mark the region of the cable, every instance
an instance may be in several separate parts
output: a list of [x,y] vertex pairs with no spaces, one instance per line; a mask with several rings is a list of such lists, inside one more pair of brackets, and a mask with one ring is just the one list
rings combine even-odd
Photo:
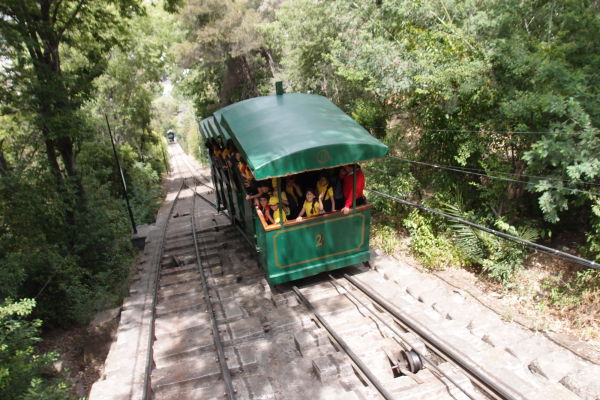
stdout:
[[439,132],[462,133],[497,133],[525,135],[534,135],[553,134],[572,135],[574,136],[579,135],[590,134],[592,135],[599,134],[600,132],[596,131],[590,132],[581,131],[573,132],[547,131],[510,131],[488,130],[490,131],[482,130],[469,130],[447,129],[424,129],[425,131],[434,132]]
[[[520,180],[503,177],[501,177],[485,174],[474,172],[466,171],[458,168],[436,164],[419,161],[411,160],[400,157],[394,156],[388,156],[388,158],[395,159],[416,164],[428,166],[435,168],[443,169],[452,171],[484,177],[492,179],[524,184],[529,185],[531,182]],[[571,188],[567,187],[559,187],[550,185],[549,188],[560,190],[564,190],[581,193],[588,194],[596,196],[600,196],[600,193],[596,192],[592,192],[580,189]]]
[[365,188],[368,191],[377,195],[397,202],[405,205],[442,216],[449,219],[482,231],[489,233],[534,249],[537,251],[543,252],[584,266],[589,268],[600,269],[600,264],[562,251],[538,244],[497,230],[486,227],[447,213],[401,199],[379,191]]
[[[600,134],[600,131],[592,131],[588,132],[584,131],[567,132],[561,131],[517,131],[495,130],[472,130],[450,129],[438,129],[422,128],[419,132],[438,132],[459,133],[482,134],[503,134],[526,135],[535,135],[554,134],[572,136],[576,136],[583,135],[587,134],[594,135]],[[388,126],[374,125],[376,126],[370,125],[369,128],[388,129],[393,129]]]
[[[487,170],[475,168],[455,166],[452,166],[437,164],[438,165],[451,168],[455,168],[461,170],[487,173],[491,173],[519,177],[525,177],[536,178],[542,180],[550,180],[559,181],[565,183],[570,183],[570,180],[562,179],[558,177],[521,174],[499,171]],[[580,183],[588,185],[599,186],[600,188],[600,183],[592,182],[587,182],[577,179]]]

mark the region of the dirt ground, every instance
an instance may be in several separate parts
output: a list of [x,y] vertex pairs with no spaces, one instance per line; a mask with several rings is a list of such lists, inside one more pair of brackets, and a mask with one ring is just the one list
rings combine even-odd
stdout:
[[94,382],[99,379],[110,346],[110,342],[101,341],[89,334],[86,326],[80,326],[65,330],[56,330],[49,332],[44,335],[40,350],[43,352],[56,351],[60,354],[60,361],[55,364],[55,368],[58,372],[62,373],[71,384],[73,393],[79,398],[87,397]]

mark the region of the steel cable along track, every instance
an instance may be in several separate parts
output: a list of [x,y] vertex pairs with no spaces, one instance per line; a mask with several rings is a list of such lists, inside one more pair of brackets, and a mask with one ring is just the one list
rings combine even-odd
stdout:
[[[479,400],[481,396],[473,395],[470,390],[465,388],[448,374],[439,368],[431,361],[420,354],[407,343],[397,329],[392,327],[372,309],[367,306],[344,286],[335,281],[333,277],[329,275],[334,289],[341,295],[345,295],[358,310],[358,304],[372,315],[371,320],[377,319],[396,336],[391,338],[403,348],[407,358],[400,360],[390,353],[386,353],[390,362],[394,359],[395,363],[392,369],[396,369],[401,374],[412,377],[415,382],[422,384],[422,380],[415,374],[422,368],[422,361],[427,362],[432,374],[450,390],[447,383],[442,380],[442,376],[472,400]],[[382,372],[375,373],[352,349],[350,345],[343,339],[333,326],[328,323],[327,318],[322,316],[295,285],[292,289],[302,302],[313,315],[317,323],[324,328],[329,336],[350,359],[352,364],[357,368],[363,376],[379,393],[386,400],[402,398],[405,394],[398,393],[388,386],[390,382],[380,380],[378,375]],[[374,348],[379,347],[374,344]],[[406,366],[402,365],[406,361]]]
[[310,311],[318,320],[321,324],[349,357],[352,361],[360,370],[386,400],[393,400],[394,396],[386,390],[386,389],[379,380],[372,372],[349,347],[347,343],[343,340],[312,305],[295,285],[293,289],[296,294]]
[[[491,399],[512,400],[521,398],[503,383],[489,376],[482,368],[467,357],[459,354],[452,347],[427,333],[427,329],[422,327],[388,303],[368,287],[347,274],[343,276],[348,287],[329,275],[332,285],[339,294],[344,296],[359,310],[366,310],[373,321],[377,320],[381,323],[393,334],[390,338],[404,349],[399,358],[395,354],[387,353],[390,362],[394,360],[394,369],[403,375],[412,376],[416,383],[420,381],[419,375],[415,375],[419,370],[425,367],[450,390],[451,386],[458,389],[467,397],[472,400],[482,399],[482,393]],[[359,369],[362,374],[385,399],[402,398],[402,395],[390,390],[386,384],[370,368],[351,348],[351,347],[328,321],[329,317],[323,317],[298,288],[294,285],[293,290],[300,300],[313,315],[317,322],[326,330],[328,335],[351,360],[352,364]],[[396,328],[391,326],[381,314],[384,310],[390,318],[407,331],[417,335],[425,344],[427,348],[443,360],[453,365],[468,376],[468,380],[460,382],[447,372],[437,366],[439,362],[435,362],[417,351],[412,346]],[[355,289],[364,296],[364,300],[359,299],[350,289]],[[475,391],[472,385],[464,383],[469,381],[482,392]],[[368,359],[370,353],[364,353]],[[418,365],[414,371],[414,365]]]

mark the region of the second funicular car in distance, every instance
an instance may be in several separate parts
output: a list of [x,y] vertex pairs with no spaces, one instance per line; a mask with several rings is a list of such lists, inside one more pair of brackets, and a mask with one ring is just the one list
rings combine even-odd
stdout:
[[[295,176],[299,182],[311,186],[320,174],[335,172],[335,168],[386,156],[388,148],[324,96],[291,93],[248,99],[223,108],[200,122],[200,128],[211,154],[212,174],[219,205],[226,209],[233,221],[256,248],[262,268],[271,284],[278,284],[370,260],[369,240],[371,208],[369,204],[357,205],[355,195],[349,212],[334,211],[297,221],[294,214],[285,222],[269,223],[262,212],[247,197],[249,183],[236,166],[231,153],[239,152],[238,157],[250,171],[257,182],[268,182],[272,188],[272,195],[283,205],[285,177]],[[353,193],[356,193],[356,178],[353,179]]]

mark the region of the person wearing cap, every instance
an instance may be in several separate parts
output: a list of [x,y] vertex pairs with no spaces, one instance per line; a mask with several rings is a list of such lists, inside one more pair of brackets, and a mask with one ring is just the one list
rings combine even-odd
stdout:
[[[291,213],[291,208],[290,210],[288,198],[286,192],[282,190],[281,194],[281,198],[283,205],[283,209],[286,215],[286,216],[290,217]],[[272,178],[271,181],[272,190],[273,196],[277,197],[276,196],[278,184],[278,178]]]
[[271,209],[271,211],[272,211],[269,219],[272,225],[273,224],[283,222],[285,223],[287,220],[286,214],[279,208],[279,200],[276,196],[272,196],[269,200],[268,206],[269,205]]

